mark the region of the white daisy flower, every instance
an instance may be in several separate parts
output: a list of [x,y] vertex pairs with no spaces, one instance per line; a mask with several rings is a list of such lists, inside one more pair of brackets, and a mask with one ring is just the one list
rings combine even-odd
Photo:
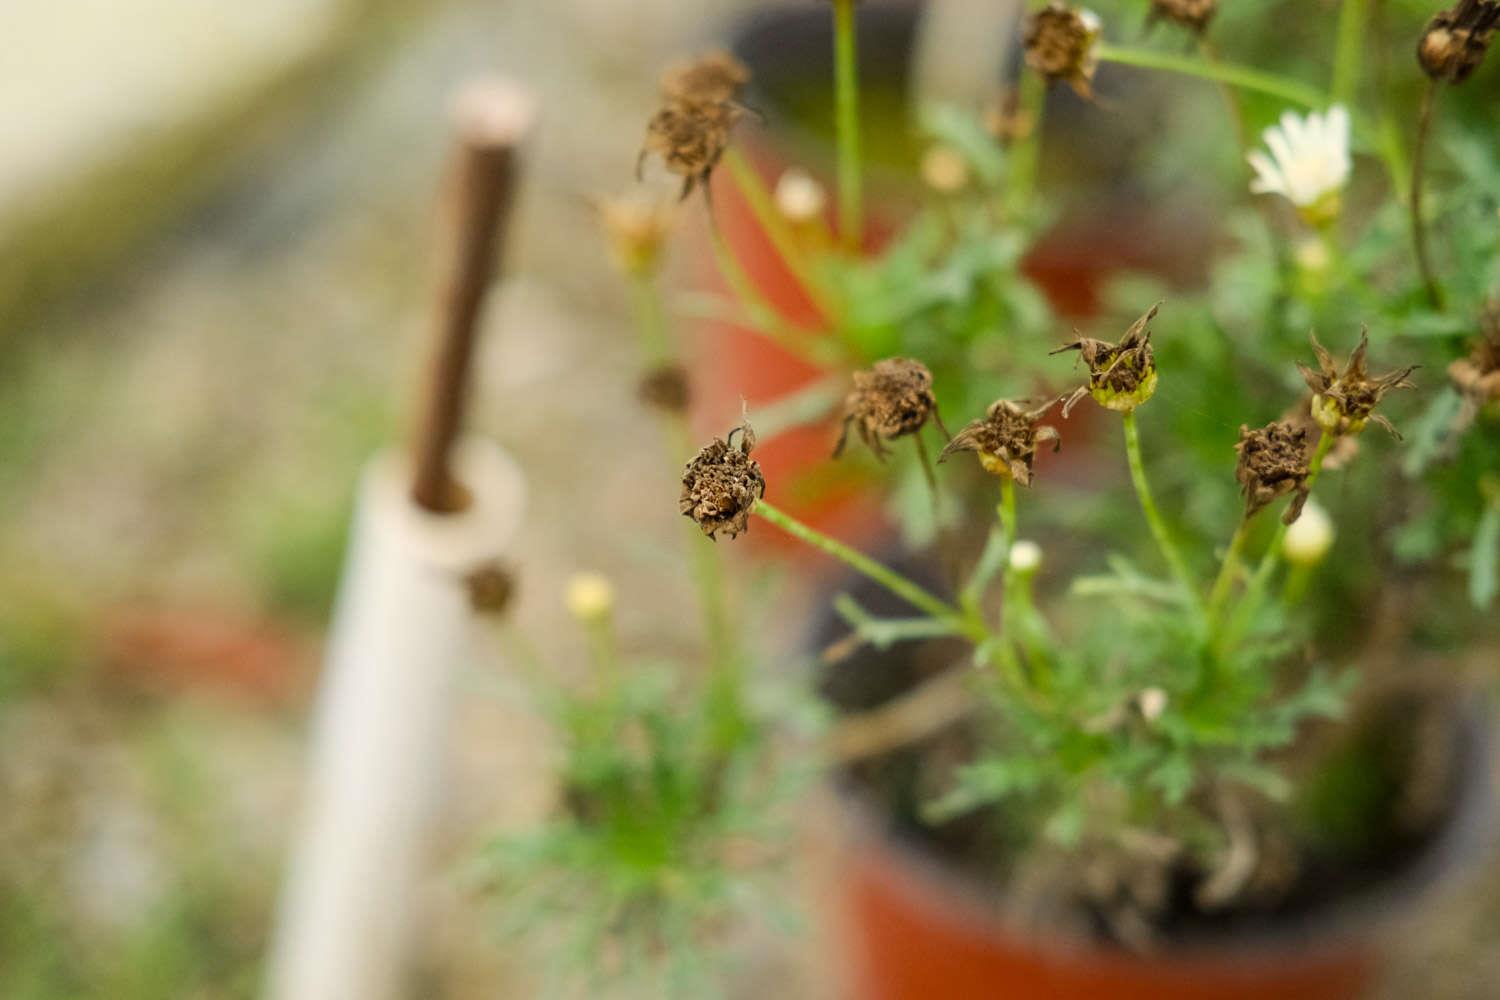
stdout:
[[1350,118],[1343,105],[1334,105],[1324,114],[1314,112],[1303,118],[1289,111],[1282,115],[1279,126],[1267,128],[1262,135],[1271,155],[1258,150],[1250,153],[1246,158],[1257,174],[1249,188],[1256,194],[1281,194],[1295,204],[1305,220],[1312,224],[1321,224],[1332,220],[1338,214],[1340,193],[1352,170],[1349,150]]

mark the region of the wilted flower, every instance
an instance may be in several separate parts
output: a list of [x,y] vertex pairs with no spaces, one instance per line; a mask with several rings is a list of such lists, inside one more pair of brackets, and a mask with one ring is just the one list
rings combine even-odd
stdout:
[[1053,441],[1055,452],[1060,446],[1060,436],[1055,428],[1040,423],[1041,419],[1059,400],[1053,400],[1038,408],[1030,411],[1010,400],[998,400],[990,405],[984,417],[969,424],[958,432],[940,454],[939,462],[944,461],[949,455],[961,451],[975,451],[983,468],[991,474],[1006,477],[1023,486],[1030,486],[1037,445]]
[[1292,500],[1283,516],[1283,523],[1291,524],[1297,520],[1308,497],[1309,468],[1306,430],[1289,422],[1276,421],[1254,431],[1242,425],[1236,451],[1239,456],[1235,474],[1246,500],[1246,518],[1252,517],[1266,506],[1283,496],[1292,495]]
[[580,572],[571,577],[567,584],[565,602],[570,615],[580,623],[591,624],[608,618],[613,612],[615,593],[613,586],[609,579],[601,574],[590,572]]
[[1477,404],[1500,401],[1500,300],[1491,300],[1480,319],[1480,336],[1468,357],[1454,361],[1448,368],[1449,376],[1465,397]]
[[1029,136],[1033,130],[1035,123],[1032,116],[1021,107],[1017,90],[1012,88],[988,102],[984,112],[983,124],[986,131],[994,138],[1003,144],[1013,143]]
[[1159,302],[1129,327],[1119,345],[1084,337],[1050,353],[1055,354],[1078,349],[1081,359],[1090,369],[1090,383],[1067,396],[1062,412],[1064,419],[1084,396],[1091,395],[1102,407],[1121,412],[1129,412],[1150,399],[1156,388],[1158,377],[1151,345],[1149,324],[1159,310]]
[[660,78],[660,91],[663,101],[719,104],[734,101],[751,78],[750,70],[731,53],[722,48],[669,67]]
[[1312,415],[1327,433],[1341,436],[1361,433],[1367,421],[1372,420],[1398,438],[1395,428],[1384,416],[1372,412],[1390,390],[1401,388],[1415,388],[1408,376],[1419,366],[1412,366],[1377,377],[1368,375],[1366,358],[1368,343],[1367,329],[1362,331],[1360,343],[1352,354],[1344,371],[1340,374],[1330,355],[1313,336],[1312,343],[1320,367],[1315,371],[1299,363],[1298,367],[1314,396],[1311,407]]
[[690,384],[686,371],[681,365],[669,362],[655,367],[642,376],[637,387],[637,394],[640,401],[651,407],[670,413],[682,413],[686,411],[691,399]]
[[1067,82],[1081,97],[1092,97],[1091,84],[1097,68],[1097,58],[1093,48],[1103,28],[1098,16],[1091,11],[1072,8],[1055,0],[1033,14],[1027,19],[1023,40],[1026,65],[1051,82]]
[[1314,501],[1309,501],[1298,519],[1290,525],[1283,540],[1283,553],[1288,562],[1302,566],[1313,566],[1321,562],[1331,548],[1335,534],[1332,522],[1326,511]]
[[626,274],[639,277],[653,273],[659,265],[673,218],[671,207],[637,195],[597,200],[595,206],[612,255],[616,263]]
[[[708,537],[715,540],[720,531],[733,538],[745,530],[754,505],[764,494],[766,483],[758,463],[748,457],[755,444],[754,432],[747,423],[730,431],[725,439],[714,439],[689,462],[683,474],[680,507],[681,514],[694,520]],[[741,436],[738,445],[733,443],[736,432]]]
[[1200,33],[1205,29],[1217,10],[1217,0],[1152,0],[1151,20],[1163,19],[1171,21],[1179,25]]
[[660,109],[649,121],[645,138],[637,163],[638,176],[647,156],[654,153],[660,156],[669,171],[683,178],[681,198],[686,199],[697,186],[705,185],[728,146],[732,129],[742,112],[730,103],[671,101]]
[[464,578],[464,584],[468,594],[471,608],[477,612],[488,614],[496,614],[507,609],[515,593],[516,583],[514,575],[507,567],[495,562],[487,562],[469,571]]
[[843,452],[851,425],[858,431],[860,437],[876,456],[883,459],[887,452],[883,442],[918,432],[932,417],[943,429],[932,390],[931,372],[918,361],[905,358],[892,358],[877,362],[871,369],[853,373],[853,390],[845,398],[843,429],[834,451],[835,458]]
[[1291,201],[1308,224],[1322,225],[1337,217],[1340,207],[1340,194],[1349,177],[1352,165],[1349,150],[1350,118],[1343,105],[1334,105],[1324,115],[1314,112],[1303,118],[1290,111],[1283,113],[1279,125],[1266,129],[1263,136],[1271,156],[1257,149],[1246,156],[1256,175],[1249,188],[1255,194],[1281,194]]
[[1454,85],[1464,82],[1482,62],[1492,38],[1500,26],[1500,3],[1495,0],[1459,0],[1454,7],[1437,13],[1429,22],[1419,42],[1416,55],[1422,68],[1433,81],[1444,81]]
[[807,224],[821,219],[826,209],[827,197],[823,185],[801,168],[791,167],[784,171],[778,179],[774,192],[774,199],[777,209],[787,220],[796,224]]

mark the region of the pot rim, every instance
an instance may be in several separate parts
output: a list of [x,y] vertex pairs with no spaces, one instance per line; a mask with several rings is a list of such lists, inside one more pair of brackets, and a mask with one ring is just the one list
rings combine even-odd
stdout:
[[[881,809],[846,773],[834,775],[833,792],[844,831],[859,844],[873,848],[895,863],[904,894],[916,897],[916,905],[982,931],[985,937],[1022,941],[1033,950],[1052,958],[1103,957],[1118,960],[1235,963],[1247,964],[1292,955],[1314,956],[1351,947],[1388,928],[1424,900],[1452,886],[1456,873],[1488,852],[1497,812],[1494,713],[1489,701],[1477,691],[1465,691],[1451,701],[1449,730],[1458,767],[1453,807],[1442,825],[1394,875],[1299,915],[1273,918],[1263,927],[1199,933],[1182,939],[1165,939],[1158,951],[1138,952],[1069,932],[1042,933],[1006,909],[1004,887],[968,879],[935,851],[892,829]],[[979,886],[993,885],[997,893],[987,894]]]

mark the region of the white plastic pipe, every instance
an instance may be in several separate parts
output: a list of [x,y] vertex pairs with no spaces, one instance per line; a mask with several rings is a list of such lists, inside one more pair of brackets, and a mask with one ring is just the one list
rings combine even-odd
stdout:
[[355,522],[320,689],[304,814],[271,955],[267,995],[274,1000],[390,1000],[403,995],[420,910],[418,893],[429,855],[429,837],[444,778],[454,676],[469,654],[474,622],[465,580],[472,571],[504,557],[521,521],[523,482],[514,464],[492,444],[470,438],[454,450],[454,473],[472,496],[467,509],[437,515],[412,503],[409,462],[393,452],[374,459],[362,478]]

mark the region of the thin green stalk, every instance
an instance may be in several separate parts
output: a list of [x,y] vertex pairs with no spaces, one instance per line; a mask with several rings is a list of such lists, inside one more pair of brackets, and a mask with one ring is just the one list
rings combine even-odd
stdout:
[[1412,177],[1408,202],[1413,244],[1417,263],[1430,303],[1435,309],[1442,310],[1444,301],[1442,291],[1433,271],[1427,249],[1425,224],[1422,212],[1422,183],[1433,112],[1439,85],[1434,79],[1424,91],[1418,114],[1417,133],[1412,162]]
[[1127,455],[1132,481],[1141,507],[1158,547],[1184,592],[1193,603],[1201,606],[1201,599],[1193,577],[1175,545],[1156,504],[1144,468],[1135,411],[1131,410],[1122,414]]
[[1241,89],[1265,94],[1313,109],[1321,109],[1328,104],[1327,95],[1317,88],[1282,76],[1231,63],[1210,63],[1198,58],[1144,49],[1115,46],[1103,42],[1095,44],[1094,53],[1100,61],[1176,73],[1182,75],[1225,83]]
[[[793,325],[769,310],[768,306],[742,309],[736,301],[717,294],[686,293],[674,299],[673,312],[677,318],[705,320],[730,324],[758,335],[820,368],[843,362],[844,356],[836,339]],[[721,260],[721,268],[727,265]],[[735,266],[731,260],[727,266]]]
[[799,332],[771,305],[757,288],[732,250],[715,228],[711,238],[711,243],[718,268],[725,281],[748,314],[746,328],[762,334],[788,351],[810,359],[818,353],[814,345],[824,339]]
[[1361,68],[1361,59],[1364,47],[1364,29],[1369,17],[1368,0],[1343,0],[1339,18],[1331,88],[1332,102],[1352,106],[1357,91]]
[[997,512],[1000,518],[1004,542],[1004,553],[1007,560],[1014,545],[1017,533],[1016,493],[1014,479],[1008,475],[1000,477],[1002,499]]
[[[1242,105],[1237,90],[1227,83],[1219,81],[1219,89],[1229,113],[1234,134],[1242,155],[1246,154],[1251,150],[1250,138]],[[1223,66],[1223,61],[1216,47],[1207,37],[1203,36],[1199,40],[1199,50],[1204,62],[1212,66]]]
[[667,322],[659,290],[653,274],[642,272],[632,274],[630,284],[632,305],[635,322],[645,360],[648,365],[657,366],[669,363],[673,358],[675,353],[667,333]]
[[856,0],[833,0],[838,193],[840,210],[839,229],[843,248],[850,253],[858,253],[864,235],[860,138],[857,47],[855,8]]
[[724,161],[734,182],[760,227],[764,231],[787,268],[826,319],[835,315],[829,295],[812,271],[802,247],[798,242],[786,219],[776,208],[772,197],[756,170],[736,147],[731,146],[726,153]]
[[916,434],[911,435],[923,474],[930,502],[935,532],[940,535],[942,531],[942,517],[940,493],[929,451],[919,429]]
[[977,643],[988,637],[982,625],[912,581],[860,552],[804,524],[762,499],[755,504],[754,513],[800,541],[838,560],[934,618],[953,624],[958,631]]
[[1040,157],[1040,149],[1046,93],[1046,84],[1040,74],[1023,67],[1019,82],[1017,113],[1030,123],[1030,131],[1011,146],[1008,152],[1008,173],[1006,177],[1005,204],[1008,213],[1013,217],[1024,211],[1034,195]]
[[1240,570],[1243,548],[1248,535],[1250,517],[1242,516],[1239,521],[1231,539],[1218,575],[1212,588],[1208,606],[1211,619],[1216,619],[1224,603],[1228,598],[1232,585]]

